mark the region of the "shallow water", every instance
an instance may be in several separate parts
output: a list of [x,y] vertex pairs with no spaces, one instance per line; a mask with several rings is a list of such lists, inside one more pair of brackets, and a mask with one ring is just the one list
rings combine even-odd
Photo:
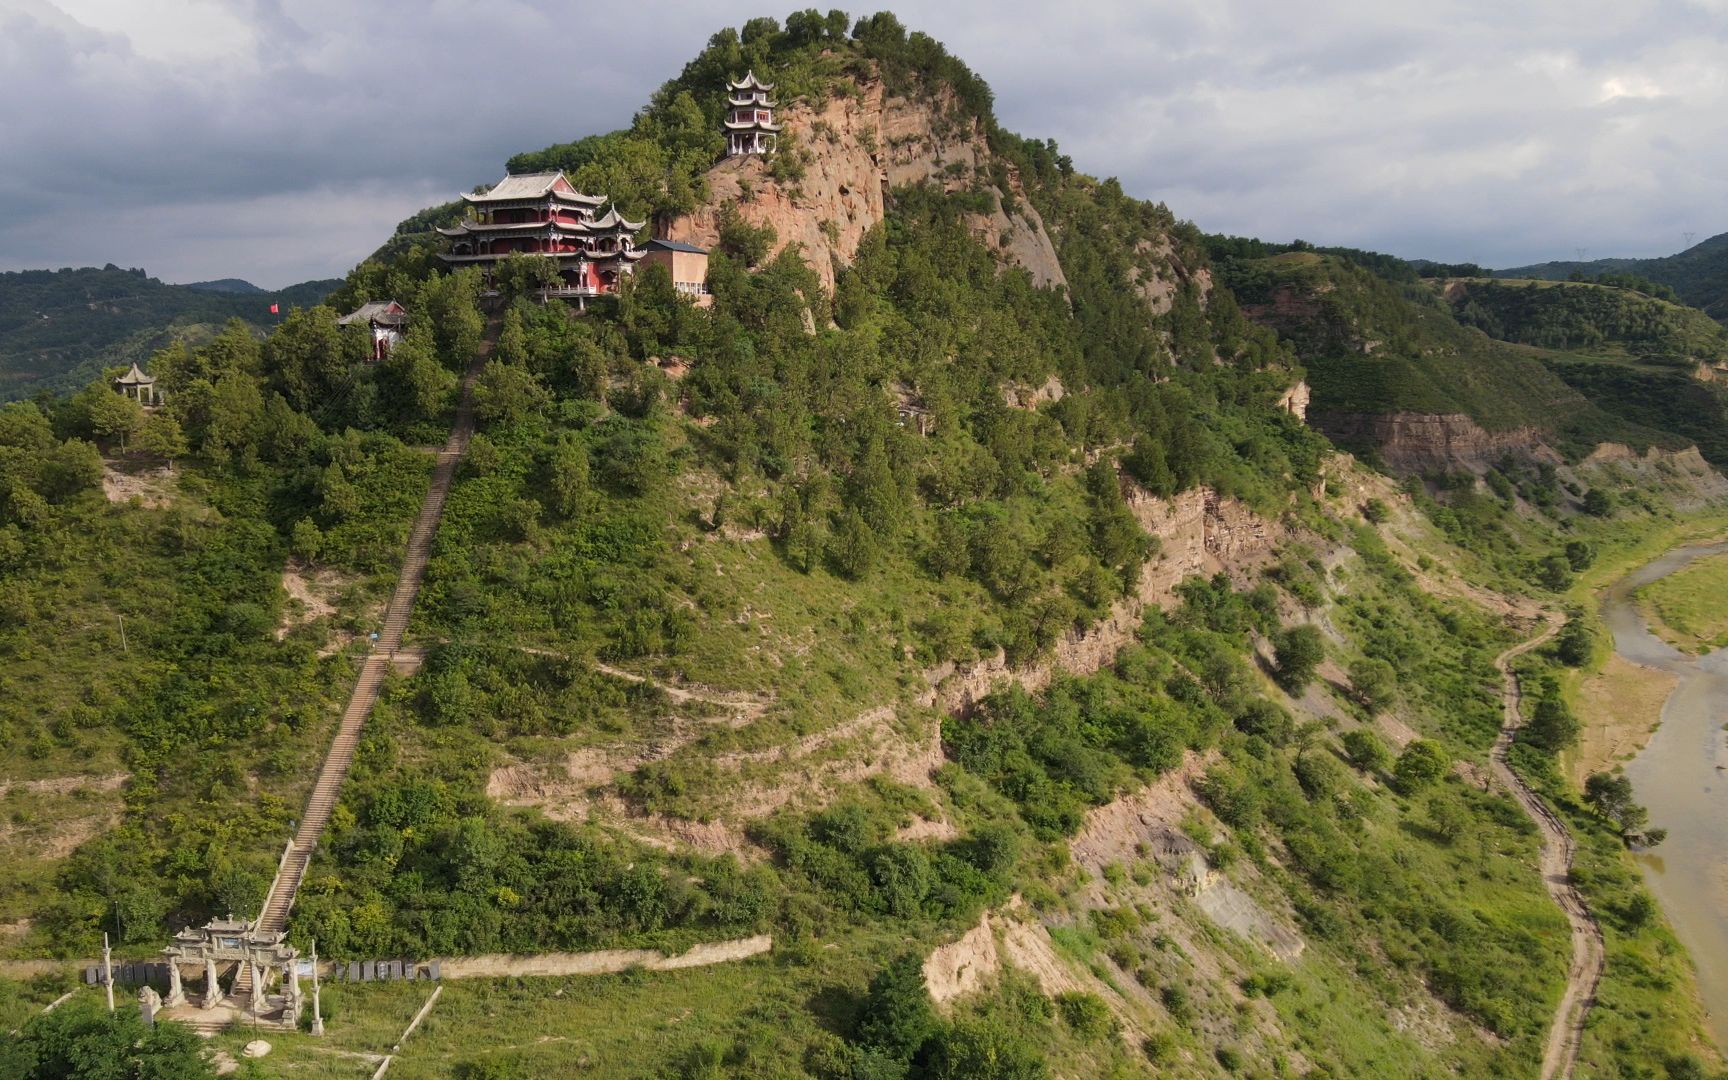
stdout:
[[1679,937],[1692,955],[1712,1034],[1719,1046],[1728,1047],[1728,770],[1728,745],[1723,728],[1728,721],[1728,649],[1695,658],[1665,643],[1650,631],[1630,597],[1634,589],[1679,570],[1698,558],[1728,552],[1728,542],[1676,548],[1617,582],[1604,596],[1603,613],[1618,653],[1629,661],[1675,673],[1680,680],[1662,708],[1660,727],[1626,770],[1639,801],[1649,808],[1652,826],[1668,829],[1668,839],[1655,851],[1637,856],[1649,885]]

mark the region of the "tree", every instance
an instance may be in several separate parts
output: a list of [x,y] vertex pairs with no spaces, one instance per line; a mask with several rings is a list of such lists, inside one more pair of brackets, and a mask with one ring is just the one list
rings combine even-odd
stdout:
[[872,978],[859,1017],[855,1040],[869,1047],[881,1048],[902,1061],[910,1060],[940,1027],[925,986],[921,954],[907,953],[892,961]]
[[1356,698],[1372,716],[1390,706],[1397,696],[1396,672],[1390,663],[1376,658],[1364,657],[1352,662],[1349,671],[1349,678]]
[[1584,793],[1585,800],[1597,814],[1615,826],[1624,840],[1631,842],[1657,843],[1666,835],[1665,830],[1645,830],[1648,823],[1648,810],[1635,801],[1630,780],[1623,774],[1595,773],[1587,778]]
[[146,418],[139,434],[139,444],[146,453],[165,459],[171,472],[174,461],[189,452],[188,443],[179,421],[167,413],[159,411]]
[[1405,793],[1412,793],[1437,781],[1449,771],[1451,762],[1439,745],[1431,741],[1418,739],[1410,743],[1399,756],[1394,767],[1394,780],[1397,787]]
[[1591,662],[1595,646],[1594,638],[1588,626],[1581,617],[1574,616],[1565,626],[1556,639],[1556,655],[1561,662],[1570,667],[1583,667]]
[[127,438],[137,432],[146,420],[142,406],[133,398],[110,390],[97,383],[88,403],[89,424],[93,434],[103,438],[115,438],[119,440],[121,452],[125,453]]
[[1279,632],[1274,639],[1276,675],[1279,684],[1292,694],[1300,694],[1312,680],[1324,655],[1324,640],[1318,628],[1310,625],[1301,625]]
[[718,214],[718,247],[721,252],[736,259],[747,267],[756,267],[767,257],[777,240],[776,230],[770,225],[753,226],[744,220],[733,203],[727,202],[722,205]]
[[476,417],[488,425],[510,426],[522,421],[544,409],[550,400],[550,395],[538,378],[527,368],[492,358],[485,365],[473,386],[473,398]]
[[561,279],[555,259],[517,252],[513,252],[497,264],[494,277],[499,291],[507,301],[520,297],[535,295],[545,289],[555,287]]
[[173,1021],[159,1020],[154,1027],[146,1029],[135,1008],[123,1008],[110,1015],[93,997],[85,996],[69,1002],[55,1011],[32,1018],[16,1036],[0,1035],[0,1064],[7,1068],[5,1075],[16,1080],[203,1080],[217,1076],[213,1066],[203,1057],[203,1043],[191,1029]]
[[256,381],[251,375],[236,371],[221,376],[214,385],[209,401],[208,419],[203,436],[202,451],[216,461],[231,457],[255,446],[258,426],[264,412],[264,402]]
[[1391,755],[1383,740],[1374,731],[1364,728],[1346,731],[1340,738],[1346,756],[1354,766],[1365,772],[1378,772],[1384,770],[1391,761]]
[[841,517],[830,551],[836,569],[846,577],[856,580],[866,576],[875,564],[880,552],[880,546],[875,533],[859,511],[848,508]]
[[1029,1038],[994,1014],[958,1019],[933,1041],[925,1074],[931,1080],[1044,1080],[1048,1075],[1047,1065]]
[[1563,699],[1559,698],[1557,686],[1552,694],[1543,696],[1536,701],[1531,717],[1521,732],[1522,741],[1556,754],[1576,744],[1581,726]]
[[1610,493],[1600,488],[1593,488],[1585,493],[1582,505],[1584,512],[1592,516],[1605,517],[1612,515],[1614,508],[1614,501]]
[[553,450],[547,464],[549,505],[559,516],[573,518],[585,508],[590,490],[590,461],[585,445],[578,440],[568,439],[559,443]]

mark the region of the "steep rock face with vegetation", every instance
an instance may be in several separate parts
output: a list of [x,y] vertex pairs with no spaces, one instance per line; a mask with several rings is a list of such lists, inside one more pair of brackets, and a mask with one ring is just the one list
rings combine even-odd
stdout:
[[890,94],[880,78],[868,73],[816,101],[803,101],[776,114],[788,132],[776,157],[729,157],[706,174],[710,200],[690,214],[673,219],[663,230],[668,237],[710,248],[719,245],[722,213],[734,213],[750,226],[772,228],[776,239],[768,255],[797,245],[827,291],[834,287],[836,269],[850,264],[867,232],[885,220],[893,189],[926,183],[966,199],[966,227],[1006,262],[1026,270],[1037,287],[1065,284],[1060,264],[1037,210],[1028,202],[1016,170],[995,156],[988,145],[982,118],[968,113],[952,91],[942,87],[918,98]]

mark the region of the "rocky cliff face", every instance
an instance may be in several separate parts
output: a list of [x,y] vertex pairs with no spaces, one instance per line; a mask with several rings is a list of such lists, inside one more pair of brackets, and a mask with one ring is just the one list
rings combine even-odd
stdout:
[[785,109],[779,120],[792,138],[783,144],[785,152],[809,155],[801,180],[776,181],[762,157],[739,157],[722,160],[708,174],[711,196],[707,205],[670,223],[664,233],[669,238],[710,248],[718,239],[718,208],[733,203],[746,223],[772,226],[777,234],[776,252],[795,243],[829,290],[834,284],[836,266],[851,262],[866,231],[884,219],[887,194],[895,187],[929,181],[955,193],[982,185],[992,204],[991,212],[967,215],[972,232],[1007,264],[1024,268],[1039,286],[1066,286],[1052,241],[1012,170],[996,170],[996,178],[1005,177],[1006,192],[989,180],[994,162],[981,125],[974,119],[959,120],[951,93],[918,100],[889,96],[880,82],[867,80],[856,92]]
[[1404,412],[1381,414],[1315,412],[1308,417],[1311,425],[1336,441],[1344,443],[1370,443],[1377,446],[1383,460],[1392,471],[1406,474],[1464,470],[1483,472],[1506,454],[1559,465],[1561,456],[1544,443],[1542,433],[1532,427],[1489,432],[1465,414],[1420,414]]
[[967,665],[943,664],[924,673],[929,687],[919,703],[948,713],[965,714],[1002,683],[1013,682],[1035,693],[1060,674],[1086,675],[1111,664],[1119,651],[1135,639],[1148,607],[1171,605],[1178,585],[1192,576],[1226,571],[1244,582],[1292,535],[1284,526],[1259,517],[1245,505],[1205,489],[1187,491],[1167,500],[1152,495],[1132,482],[1124,482],[1128,506],[1147,533],[1159,541],[1159,553],[1144,566],[1135,592],[1114,605],[1106,618],[1083,632],[1071,633],[1056,645],[1049,659],[1020,669],[1009,665],[1001,654]]

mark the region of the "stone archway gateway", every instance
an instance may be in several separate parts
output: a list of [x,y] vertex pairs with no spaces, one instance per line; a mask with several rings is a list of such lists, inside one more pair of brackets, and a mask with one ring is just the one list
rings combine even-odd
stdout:
[[[305,1000],[300,985],[301,964],[297,950],[285,943],[286,933],[261,930],[252,922],[230,918],[213,920],[202,927],[182,929],[163,951],[169,975],[169,994],[162,1004],[165,1011],[198,1009],[207,1013],[220,1010],[240,1014],[260,1024],[291,1030],[297,1029]],[[190,967],[202,981],[203,991],[195,1007],[186,992],[183,968]],[[228,991],[223,990],[223,978],[228,979]]]

